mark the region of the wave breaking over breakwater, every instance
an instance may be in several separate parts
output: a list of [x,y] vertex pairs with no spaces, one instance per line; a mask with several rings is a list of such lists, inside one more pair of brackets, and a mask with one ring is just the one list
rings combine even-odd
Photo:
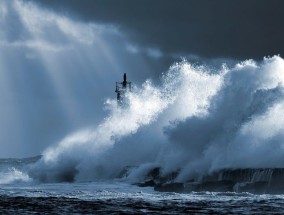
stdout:
[[199,178],[221,169],[240,168],[284,168],[284,152],[283,148],[284,124],[284,116],[282,112],[284,108],[284,60],[277,55],[259,62],[251,60],[241,62],[230,68],[224,64],[221,69],[215,70],[205,66],[199,66],[191,64],[185,60],[175,64],[162,76],[160,85],[156,86],[148,80],[140,87],[136,86],[132,92],[126,95],[129,101],[128,107],[122,109],[116,106],[116,101],[112,99],[107,99],[106,104],[109,114],[100,125],[95,128],[86,129],[67,136],[57,145],[50,148],[45,151],[42,159],[34,165],[29,174],[36,179],[44,181],[81,181],[116,177],[125,166],[135,166],[128,176],[128,180],[135,182],[143,179],[149,170],[155,167],[161,167],[161,174],[165,175],[172,172],[179,171],[175,181],[182,182]]

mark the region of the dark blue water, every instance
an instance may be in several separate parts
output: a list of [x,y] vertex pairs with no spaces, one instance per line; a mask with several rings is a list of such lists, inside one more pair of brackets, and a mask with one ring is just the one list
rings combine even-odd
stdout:
[[0,211],[5,214],[28,214],[32,213],[49,214],[68,214],[72,213],[103,214],[185,214],[191,213],[198,214],[206,214],[210,213],[219,214],[280,214],[284,213],[284,195],[255,195],[247,193],[224,193],[204,192],[184,194],[172,193],[162,193],[156,192],[151,188],[142,188],[122,182],[116,181],[98,181],[100,182],[75,183],[37,184],[33,182],[10,184],[2,184],[0,187]]
[[98,181],[79,183],[39,183],[30,178],[27,172],[28,166],[37,161],[40,157],[25,159],[0,159],[0,210],[1,214],[92,214],[194,214],[273,214],[280,214],[284,213],[284,195],[255,195],[248,193],[237,193],[229,192],[225,193],[211,192],[194,192],[185,194],[173,193],[162,193],[154,191],[152,187],[143,188],[133,185],[122,180]]
[[74,184],[56,184],[34,185],[2,185],[0,190],[1,194],[0,211],[5,214],[9,213],[26,214],[37,212],[43,214],[48,214],[52,213],[59,214],[82,213],[91,213],[114,214],[122,213],[129,214],[186,214],[190,213],[201,214],[213,213],[218,214],[267,214],[284,213],[284,196],[280,195],[276,196],[270,195],[254,195],[246,193],[241,194],[229,193],[193,193],[187,194],[165,193],[158,193],[146,188],[138,188],[134,186],[116,182],[92,182],[94,183]]

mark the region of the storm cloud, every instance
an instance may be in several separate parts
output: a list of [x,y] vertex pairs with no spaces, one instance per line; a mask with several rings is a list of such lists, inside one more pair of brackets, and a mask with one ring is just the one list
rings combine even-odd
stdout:
[[264,1],[266,0],[250,0],[246,1],[242,0],[219,0],[215,1],[205,0],[181,0],[177,1],[149,0],[140,1],[136,0],[83,0],[79,1],[73,0],[39,0],[38,3],[53,9],[71,15],[89,22],[93,21],[113,24],[120,27],[123,31],[128,33],[129,38],[140,46],[145,46],[153,47],[162,52],[167,56],[182,55],[192,55],[204,58],[220,58],[243,59],[251,58],[260,59],[264,56],[279,54],[283,56],[284,52],[284,47],[280,45],[284,34],[283,26],[284,18],[283,10],[284,2],[280,0]]

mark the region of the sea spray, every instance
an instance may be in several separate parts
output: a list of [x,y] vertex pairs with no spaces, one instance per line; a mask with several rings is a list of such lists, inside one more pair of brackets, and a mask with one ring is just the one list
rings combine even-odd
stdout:
[[11,167],[5,171],[1,171],[0,180],[0,184],[9,184],[16,183],[31,182],[32,180],[26,172],[22,170],[20,170],[14,167]]
[[[80,131],[65,138],[56,146],[50,148],[45,151],[41,163],[45,169],[58,168],[58,173],[56,170],[51,172],[57,175],[61,178],[66,168],[70,173],[70,168],[76,173],[76,168],[87,159],[89,163],[85,165],[81,165],[82,169],[88,169],[88,171],[94,171],[90,167],[102,154],[112,147],[114,143],[124,136],[136,133],[139,127],[147,125],[153,122],[161,111],[167,106],[168,100],[162,97],[162,95],[160,91],[152,85],[150,81],[146,81],[143,85],[141,89],[134,88],[133,92],[129,92],[126,94],[126,98],[129,102],[127,106],[121,107],[117,106],[116,101],[112,100],[107,100],[108,109],[110,109],[110,114],[97,128]],[[47,176],[53,180],[57,180],[57,176]],[[97,174],[95,172],[89,172],[89,175]],[[48,181],[50,179],[44,179]]]
[[230,68],[225,65],[218,70],[213,70],[205,65],[198,66],[184,60],[174,64],[162,76],[160,85],[155,86],[148,80],[141,87],[135,86],[133,91],[126,93],[127,105],[119,107],[114,99],[107,99],[105,104],[109,113],[99,125],[70,134],[56,145],[48,148],[43,154],[43,158],[30,170],[30,175],[34,178],[44,182],[53,181],[88,181],[100,178],[114,178],[126,166],[136,166],[127,178],[132,181],[139,180],[152,168],[161,167],[161,174],[180,171],[176,181],[185,181],[198,178],[221,168],[284,167],[283,152],[283,135],[284,121],[282,111],[284,104],[284,91],[283,87],[284,79],[284,60],[278,56],[269,58],[265,58],[259,63],[252,60],[241,62]]
[[[211,102],[211,106],[208,110],[208,114],[204,117],[189,117],[183,122],[178,122],[173,126],[167,129],[167,134],[171,144],[169,151],[175,150],[176,156],[171,160],[183,160],[175,169],[182,169],[177,180],[185,181],[191,178],[200,176],[221,168],[265,167],[277,165],[281,165],[283,152],[282,148],[283,118],[281,111],[276,111],[283,101],[284,63],[283,59],[278,56],[270,58],[266,58],[259,64],[251,60],[243,62],[230,69],[224,75],[222,87]],[[274,135],[268,136],[260,141],[256,141],[260,135],[259,131],[253,132],[251,136],[247,136],[243,139],[243,133],[246,127],[250,127],[250,123],[265,116],[270,116],[269,112],[273,112],[273,118],[268,121],[275,121],[277,129],[271,129],[260,131],[271,133],[277,131]],[[265,154],[264,151],[273,153]],[[262,147],[254,147],[258,145]]]
[[[262,62],[257,63],[251,59],[237,64],[231,68],[222,67],[220,71],[211,72],[207,67],[197,67],[185,61],[174,65],[163,78],[164,84],[159,89],[163,92],[167,92],[167,95],[171,95],[172,101],[159,115],[158,120],[146,126],[150,129],[141,129],[145,135],[133,134],[123,140],[129,142],[121,144],[118,140],[117,148],[139,142],[135,145],[138,149],[132,151],[138,154],[145,153],[144,158],[148,156],[145,152],[147,147],[152,144],[158,145],[155,159],[145,159],[140,163],[136,160],[135,165],[139,164],[129,176],[132,180],[134,176],[140,178],[141,174],[145,176],[151,167],[162,167],[162,174],[179,171],[176,181],[185,181],[198,178],[211,172],[224,168],[252,168],[283,167],[283,145],[284,123],[282,111],[284,99],[284,60],[278,56],[270,58],[264,58]],[[102,165],[111,169],[112,163],[122,160],[127,161],[127,157],[120,158],[121,150],[111,150],[105,155],[106,159],[101,159]],[[129,163],[124,162],[125,166],[133,164],[133,157],[129,151]],[[163,135],[159,139],[155,136],[160,136],[159,130],[163,130]],[[165,90],[170,88],[171,92]]]
[[[68,181],[75,179],[75,175],[78,180],[91,180],[98,177],[114,175],[110,173],[118,171],[125,166],[116,166],[117,163],[127,165],[127,159],[129,165],[133,164],[133,156],[139,158],[143,161],[148,163],[154,161],[143,158],[148,156],[149,152],[147,148],[155,150],[154,154],[156,155],[168,144],[163,133],[164,126],[169,124],[170,121],[183,120],[188,116],[197,115],[204,115],[210,103],[210,98],[217,92],[221,85],[221,80],[220,76],[213,74],[209,74],[209,71],[202,67],[195,67],[184,61],[171,67],[168,72],[163,75],[162,84],[156,87],[152,85],[150,81],[146,81],[141,88],[135,87],[133,91],[126,94],[128,105],[123,107],[117,106],[116,101],[108,99],[106,103],[110,113],[105,119],[97,128],[80,131],[65,138],[56,146],[50,148],[45,151],[43,158],[38,166],[37,171],[42,172],[44,176],[36,176],[47,181],[51,180]],[[119,146],[123,147],[127,150],[135,142],[139,142],[137,150],[138,155],[130,154],[134,151],[126,151],[126,157],[115,153],[121,153]],[[160,134],[164,136],[160,139],[155,138]],[[134,164],[143,164],[136,160]],[[139,130],[145,134],[140,136]],[[114,143],[118,146],[113,150]],[[160,147],[154,147],[149,145],[156,145]],[[124,159],[124,163],[119,161]],[[115,158],[119,159],[114,161]]]

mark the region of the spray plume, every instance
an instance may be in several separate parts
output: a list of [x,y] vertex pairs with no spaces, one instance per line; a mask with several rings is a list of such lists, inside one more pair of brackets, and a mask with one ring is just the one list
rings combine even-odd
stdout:
[[116,106],[116,100],[107,99],[106,105],[110,113],[99,126],[93,129],[84,130],[68,136],[57,145],[46,150],[39,168],[57,170],[62,173],[66,170],[72,170],[75,178],[79,180],[86,179],[90,180],[103,177],[113,177],[126,165],[136,165],[140,166],[128,177],[137,177],[154,166],[161,166],[164,173],[180,170],[177,180],[184,181],[207,173],[222,168],[263,167],[284,167],[283,152],[284,119],[281,111],[284,106],[283,94],[284,72],[284,60],[278,56],[270,58],[265,58],[260,64],[250,60],[239,63],[232,68],[223,67],[218,71],[213,71],[204,66],[195,66],[184,60],[175,64],[163,75],[160,86],[153,86],[150,81],[146,81],[141,88],[135,87],[134,92],[129,92],[126,96],[129,102],[128,106],[123,108]]

